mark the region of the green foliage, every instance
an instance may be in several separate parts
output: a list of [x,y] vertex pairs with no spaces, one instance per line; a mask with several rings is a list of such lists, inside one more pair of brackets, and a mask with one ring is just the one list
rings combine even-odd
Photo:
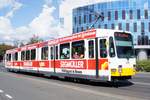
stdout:
[[4,44],[0,44],[0,59],[1,61],[7,49],[8,50],[14,48],[13,46]]
[[137,70],[139,71],[143,71],[150,72],[150,60],[143,60],[141,61],[137,61]]
[[28,40],[30,41],[26,44],[33,44],[38,42],[42,42],[43,40],[37,36],[35,35],[34,35]]

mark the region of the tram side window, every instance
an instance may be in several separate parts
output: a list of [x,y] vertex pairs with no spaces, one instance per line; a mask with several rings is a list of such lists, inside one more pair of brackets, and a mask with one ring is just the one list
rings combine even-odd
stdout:
[[11,54],[7,54],[7,58],[6,59],[7,61],[11,61]]
[[14,55],[14,60],[17,61],[18,61],[18,55],[17,51]]
[[88,46],[89,52],[88,51],[89,55],[88,53],[89,57],[90,58],[94,58],[94,42],[95,41],[91,40],[88,42]]
[[15,61],[15,54],[14,53],[10,56],[12,56],[12,60]]
[[30,60],[30,50],[27,50],[26,53],[26,60]]
[[83,59],[84,57],[84,51],[85,53],[84,45],[84,41],[82,40],[83,41],[72,42],[72,58],[75,59]]
[[55,58],[58,59],[58,46],[55,46]]
[[41,53],[41,59],[44,60],[48,60],[48,47],[46,46],[47,47],[43,47]]
[[65,43],[67,44],[61,44],[60,47],[60,59],[69,59],[70,57],[70,43]]
[[9,54],[6,54],[6,61],[9,61]]
[[100,39],[100,57],[102,58],[106,58],[107,56],[107,52],[106,39]]
[[115,57],[115,51],[114,44],[113,37],[110,37],[109,40],[109,53],[110,57]]
[[52,46],[50,49],[51,59],[54,59],[54,48]]
[[21,54],[21,59],[23,62],[26,58],[25,51],[22,51]]
[[36,49],[32,49],[31,52],[31,60],[35,60],[36,56]]

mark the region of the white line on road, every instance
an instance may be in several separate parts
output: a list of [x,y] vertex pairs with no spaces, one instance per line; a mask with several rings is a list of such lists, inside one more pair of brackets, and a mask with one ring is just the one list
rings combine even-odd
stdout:
[[[92,90],[88,89],[75,86],[68,85],[56,83],[57,82],[51,82],[47,81],[49,82],[41,80],[37,80],[36,78],[22,77],[22,79],[26,79],[34,81],[39,81],[36,83],[40,83],[41,85],[41,81],[43,83],[45,83],[55,86],[66,88],[81,92],[90,93],[96,95],[108,97],[110,97],[123,100],[146,100],[143,98],[132,97],[128,96],[115,94],[103,92],[98,91],[94,90]],[[12,74],[7,74],[10,75],[12,76]],[[14,76],[12,77],[17,77],[15,76]],[[137,84],[137,83],[138,82],[134,83]],[[139,82],[138,84],[140,84]]]
[[0,93],[3,93],[4,91],[0,89]]
[[12,96],[8,95],[10,94],[5,94],[6,97],[10,99],[12,99]]

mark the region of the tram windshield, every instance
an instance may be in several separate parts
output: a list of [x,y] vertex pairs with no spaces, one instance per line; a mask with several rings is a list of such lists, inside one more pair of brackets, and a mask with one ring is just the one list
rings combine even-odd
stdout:
[[133,42],[131,34],[129,34],[121,32],[115,32],[114,36],[115,36],[116,49],[118,57],[119,58],[133,58],[134,57]]

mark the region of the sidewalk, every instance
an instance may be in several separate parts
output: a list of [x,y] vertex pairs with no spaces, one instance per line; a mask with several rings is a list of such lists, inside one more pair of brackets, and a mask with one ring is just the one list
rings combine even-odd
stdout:
[[150,74],[150,72],[137,72],[137,74]]

